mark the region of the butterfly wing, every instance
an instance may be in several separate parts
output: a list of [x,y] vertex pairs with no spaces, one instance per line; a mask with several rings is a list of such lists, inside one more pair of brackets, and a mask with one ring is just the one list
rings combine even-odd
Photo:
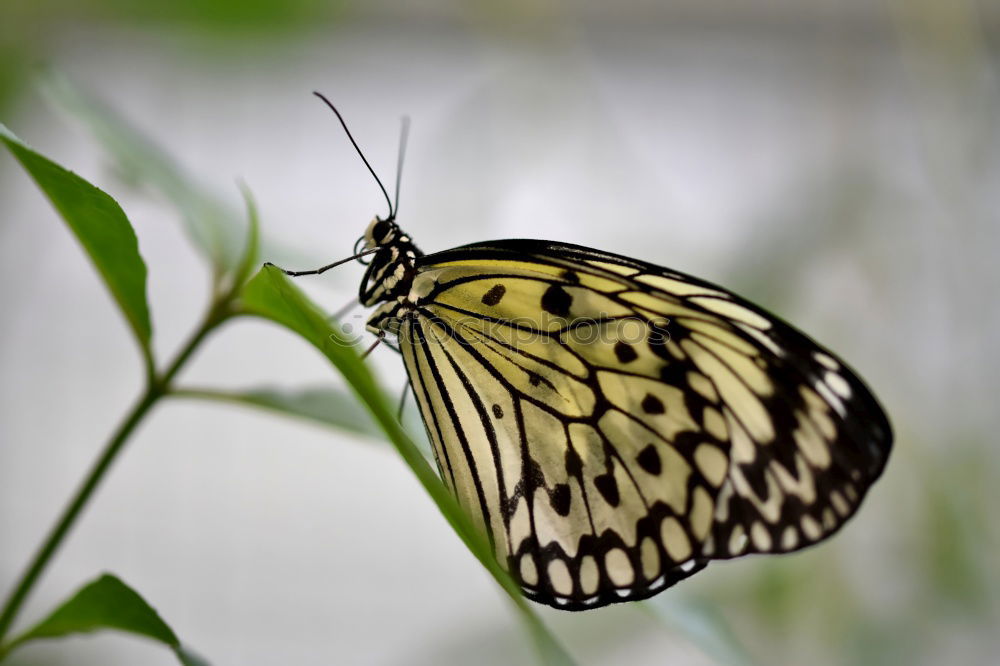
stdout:
[[399,346],[445,482],[484,528],[497,554],[530,598],[561,608],[581,609],[650,596],[704,567],[707,561],[754,552],[788,552],[830,536],[854,513],[869,486],[881,473],[891,446],[892,432],[883,411],[864,384],[843,362],[789,325],[716,285],[643,262],[576,246],[539,241],[511,240],[466,246],[421,258],[413,288],[422,296],[419,307],[402,323]]

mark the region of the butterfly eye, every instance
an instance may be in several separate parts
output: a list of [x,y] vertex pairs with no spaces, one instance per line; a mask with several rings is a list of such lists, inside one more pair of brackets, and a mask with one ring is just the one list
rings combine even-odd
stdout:
[[371,234],[372,238],[377,245],[383,244],[389,240],[392,234],[394,225],[389,219],[381,220],[381,219],[372,227]]

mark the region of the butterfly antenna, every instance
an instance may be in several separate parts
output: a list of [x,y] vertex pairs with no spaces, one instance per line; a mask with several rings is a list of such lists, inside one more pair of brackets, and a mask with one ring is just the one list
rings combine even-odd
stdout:
[[401,176],[406,150],[410,124],[410,118],[404,115],[401,121],[400,140],[398,153],[394,203],[394,209],[393,216],[398,215],[399,196],[400,190]]
[[360,157],[380,188],[386,200],[389,207],[389,215],[388,219],[394,219],[395,213],[393,204],[385,188],[372,167],[362,152],[349,130],[343,117],[334,105],[320,92],[314,91],[314,95],[321,99],[335,114],[340,122],[346,134]]

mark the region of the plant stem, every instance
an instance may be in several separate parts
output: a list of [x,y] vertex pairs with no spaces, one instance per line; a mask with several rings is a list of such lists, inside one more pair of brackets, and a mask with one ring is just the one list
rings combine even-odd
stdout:
[[213,302],[198,328],[167,368],[161,375],[151,374],[146,389],[141,397],[107,443],[68,505],[34,557],[0,612],[0,642],[5,637],[27,597],[106,474],[111,465],[137,426],[152,408],[169,390],[169,384],[207,335],[230,317],[229,305],[231,293],[227,297]]

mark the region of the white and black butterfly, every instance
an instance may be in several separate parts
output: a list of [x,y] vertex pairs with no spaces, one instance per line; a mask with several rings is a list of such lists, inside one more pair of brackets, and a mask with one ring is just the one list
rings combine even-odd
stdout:
[[[646,262],[575,245],[537,240],[505,240],[473,244],[425,256],[396,224],[392,201],[388,218],[374,218],[360,241],[371,259],[359,290],[361,304],[377,308],[367,323],[371,333],[396,340],[431,441],[442,479],[488,536],[496,556],[532,600],[574,611],[649,597],[704,568],[709,561],[748,554],[793,552],[829,537],[851,517],[886,464],[893,437],[887,417],[866,385],[842,360],[776,316],[712,283]],[[287,272],[293,275],[321,273],[339,262],[315,271]]]

